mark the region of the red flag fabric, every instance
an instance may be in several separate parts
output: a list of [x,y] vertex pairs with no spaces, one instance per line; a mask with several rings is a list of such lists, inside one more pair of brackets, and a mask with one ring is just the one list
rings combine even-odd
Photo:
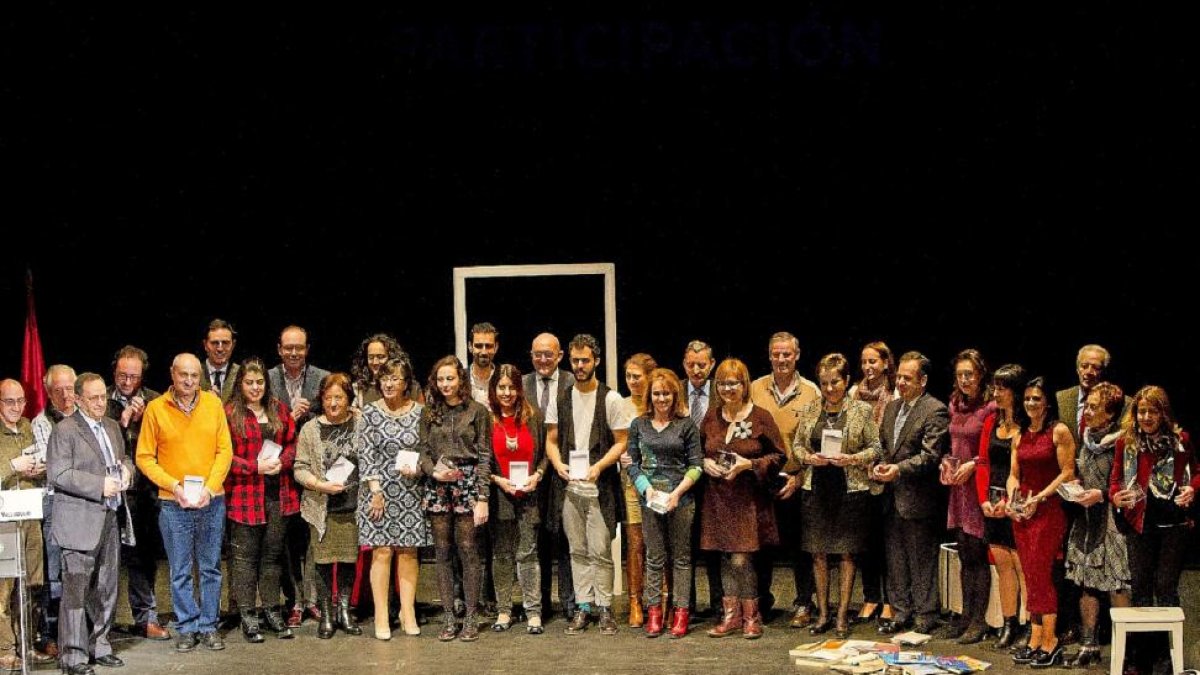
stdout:
[[43,380],[45,365],[35,311],[32,275],[31,271],[27,271],[27,313],[23,345],[21,379],[25,392],[26,402],[25,417],[31,419],[43,410],[46,399],[46,392]]

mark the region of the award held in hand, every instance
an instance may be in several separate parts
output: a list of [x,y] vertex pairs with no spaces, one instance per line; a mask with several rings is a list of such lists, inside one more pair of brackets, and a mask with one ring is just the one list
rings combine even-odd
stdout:
[[590,466],[588,450],[574,450],[569,453],[569,476],[571,480],[586,480]]
[[664,490],[655,490],[647,503],[648,507],[656,513],[664,515],[668,513],[668,506],[670,498],[670,493]]
[[200,501],[204,487],[204,478],[200,476],[188,475],[184,477],[183,486],[183,495],[185,500],[189,503],[194,504]]
[[395,470],[399,473],[405,471],[411,472],[416,471],[419,461],[419,452],[410,450],[402,450],[397,452],[395,463]]
[[355,471],[355,466],[345,455],[337,457],[339,458],[330,466],[325,475],[325,480],[329,482],[345,485],[350,476]]
[[827,458],[842,456],[843,434],[842,430],[838,429],[823,429],[822,433],[820,453],[819,454]]
[[528,461],[510,461],[508,465],[509,474],[508,479],[516,490],[524,490],[528,483],[530,474]]
[[262,447],[258,455],[258,460],[260,461],[278,459],[280,458],[283,447],[271,440],[264,439],[263,442]]

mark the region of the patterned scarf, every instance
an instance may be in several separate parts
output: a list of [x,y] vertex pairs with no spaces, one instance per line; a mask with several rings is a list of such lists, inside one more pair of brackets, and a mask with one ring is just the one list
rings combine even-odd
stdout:
[[889,402],[893,399],[893,392],[888,386],[888,381],[886,377],[880,377],[880,383],[873,389],[868,389],[865,380],[861,382],[855,391],[855,399],[862,401],[867,402],[872,404],[874,421],[878,424],[882,419],[884,409]]

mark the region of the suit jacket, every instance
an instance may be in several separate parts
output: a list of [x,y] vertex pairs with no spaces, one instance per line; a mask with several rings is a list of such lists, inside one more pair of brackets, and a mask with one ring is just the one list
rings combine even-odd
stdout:
[[[219,395],[222,403],[227,403],[232,394],[235,381],[240,370],[240,365],[231,361],[227,366],[225,375]],[[208,372],[208,365],[206,360],[201,360],[201,389],[205,391],[211,391],[212,387]]]
[[886,405],[879,432],[882,449],[882,463],[898,464],[899,476],[885,488],[885,508],[895,511],[901,518],[912,519],[936,516],[942,508],[945,489],[938,481],[938,467],[942,457],[948,450],[949,409],[941,402],[926,393],[916,400],[898,435],[894,433],[895,422],[904,400],[897,398]]
[[[538,409],[537,371],[534,371],[523,375],[523,387],[526,400],[536,409]],[[551,398],[548,405],[556,406],[559,398],[572,387],[575,381],[573,374],[565,370],[559,369],[558,374],[558,379],[557,394]]]
[[[63,548],[82,551],[92,551],[98,546],[107,509],[104,504],[103,489],[106,472],[106,464],[101,446],[81,410],[57,424],[50,437],[47,454],[48,479],[54,487],[53,504],[55,516],[52,520],[51,537]],[[126,453],[124,439],[119,424],[105,416],[101,421],[116,461],[127,469],[133,476],[133,465]]]
[[[1080,388],[1078,385],[1056,393],[1056,398],[1059,415],[1059,421],[1065,424],[1071,432],[1078,450],[1080,446],[1079,411],[1078,400]],[[1125,396],[1123,408],[1117,420],[1123,419],[1132,401],[1131,396]]]
[[[331,373],[308,363],[301,387],[301,396],[310,402],[309,413],[295,422],[298,429],[303,423],[323,413],[319,392],[320,382]],[[291,407],[292,403],[286,387],[284,366],[280,364],[268,371],[268,379],[271,393],[274,398]]]

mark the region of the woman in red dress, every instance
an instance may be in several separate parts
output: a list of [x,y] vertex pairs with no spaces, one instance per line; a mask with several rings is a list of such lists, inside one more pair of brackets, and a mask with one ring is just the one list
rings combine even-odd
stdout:
[[1067,425],[1055,421],[1054,397],[1049,395],[1043,378],[1035,377],[1024,389],[1022,431],[1013,444],[1010,474],[1008,482],[1010,512],[1014,522],[1013,531],[1026,582],[1028,610],[1031,614],[1031,634],[1027,645],[1012,655],[1015,663],[1046,667],[1061,663],[1063,651],[1056,634],[1057,595],[1052,576],[1053,563],[1062,546],[1066,530],[1066,520],[1056,488],[1074,478],[1075,444]]

